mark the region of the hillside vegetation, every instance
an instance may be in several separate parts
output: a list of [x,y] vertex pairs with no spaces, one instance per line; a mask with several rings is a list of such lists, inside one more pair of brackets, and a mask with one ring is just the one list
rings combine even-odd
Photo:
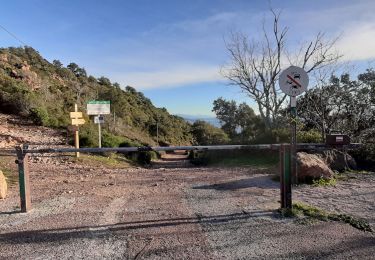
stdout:
[[106,115],[103,130],[103,146],[150,145],[156,145],[157,135],[157,121],[159,130],[159,145],[177,145],[190,144],[194,141],[191,131],[191,125],[184,121],[181,117],[170,115],[165,108],[156,108],[148,98],[130,86],[123,88],[117,83],[113,83],[107,78],[103,77],[97,78],[87,75],[86,70],[71,62],[66,68],[60,61],[56,60],[50,63],[31,47],[17,48],[0,48],[0,112],[18,114],[32,119],[36,124],[46,126],[64,128],[70,124],[69,112],[74,110],[74,103],[78,104],[79,111],[83,112],[87,123],[81,127],[81,145],[88,146],[97,146],[97,127],[93,122],[93,118],[88,117],[85,112],[87,102],[91,100],[111,100],[111,115]]

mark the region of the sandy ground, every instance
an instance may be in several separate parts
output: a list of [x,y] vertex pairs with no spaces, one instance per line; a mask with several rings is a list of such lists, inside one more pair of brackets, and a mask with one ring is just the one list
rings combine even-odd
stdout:
[[[279,206],[279,184],[271,180],[270,175],[274,170],[247,168],[171,168],[165,167],[153,169],[109,169],[79,165],[31,163],[31,174],[33,210],[28,213],[18,213],[18,187],[11,187],[8,200],[0,201],[0,259],[7,259],[221,259],[373,259],[375,252],[375,236],[339,222],[318,222],[303,224],[295,219],[280,218],[276,211]],[[374,194],[375,174],[369,175],[359,175],[330,188],[314,188],[310,186],[300,186],[294,189],[294,198],[324,208],[355,215],[375,224]]]

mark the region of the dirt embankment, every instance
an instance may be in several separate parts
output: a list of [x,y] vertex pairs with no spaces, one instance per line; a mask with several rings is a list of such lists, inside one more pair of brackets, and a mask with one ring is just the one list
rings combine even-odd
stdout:
[[65,144],[66,138],[62,131],[44,127],[38,126],[33,125],[31,121],[21,117],[13,115],[6,115],[0,113],[0,148],[13,148],[17,145],[23,144],[40,145],[58,145]]

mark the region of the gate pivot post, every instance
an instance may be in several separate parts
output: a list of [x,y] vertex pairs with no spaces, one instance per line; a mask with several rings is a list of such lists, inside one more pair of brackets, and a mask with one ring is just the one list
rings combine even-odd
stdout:
[[19,180],[20,201],[21,207],[21,212],[28,212],[31,208],[30,184],[29,174],[28,159],[28,154],[24,151],[29,148],[28,147],[27,145],[22,145],[24,146],[20,146],[16,147],[17,157],[16,163],[18,164]]
[[281,145],[280,148],[280,157],[279,161],[280,165],[280,176],[281,208],[284,209],[292,209],[292,199],[291,178],[291,149],[290,145]]

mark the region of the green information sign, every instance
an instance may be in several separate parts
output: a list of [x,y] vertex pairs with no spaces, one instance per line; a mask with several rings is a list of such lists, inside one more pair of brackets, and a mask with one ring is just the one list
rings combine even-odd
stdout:
[[110,101],[97,101],[93,100],[95,101],[88,101],[87,105],[88,104],[110,104]]
[[110,101],[89,101],[87,104],[87,114],[90,115],[101,115],[110,114]]

